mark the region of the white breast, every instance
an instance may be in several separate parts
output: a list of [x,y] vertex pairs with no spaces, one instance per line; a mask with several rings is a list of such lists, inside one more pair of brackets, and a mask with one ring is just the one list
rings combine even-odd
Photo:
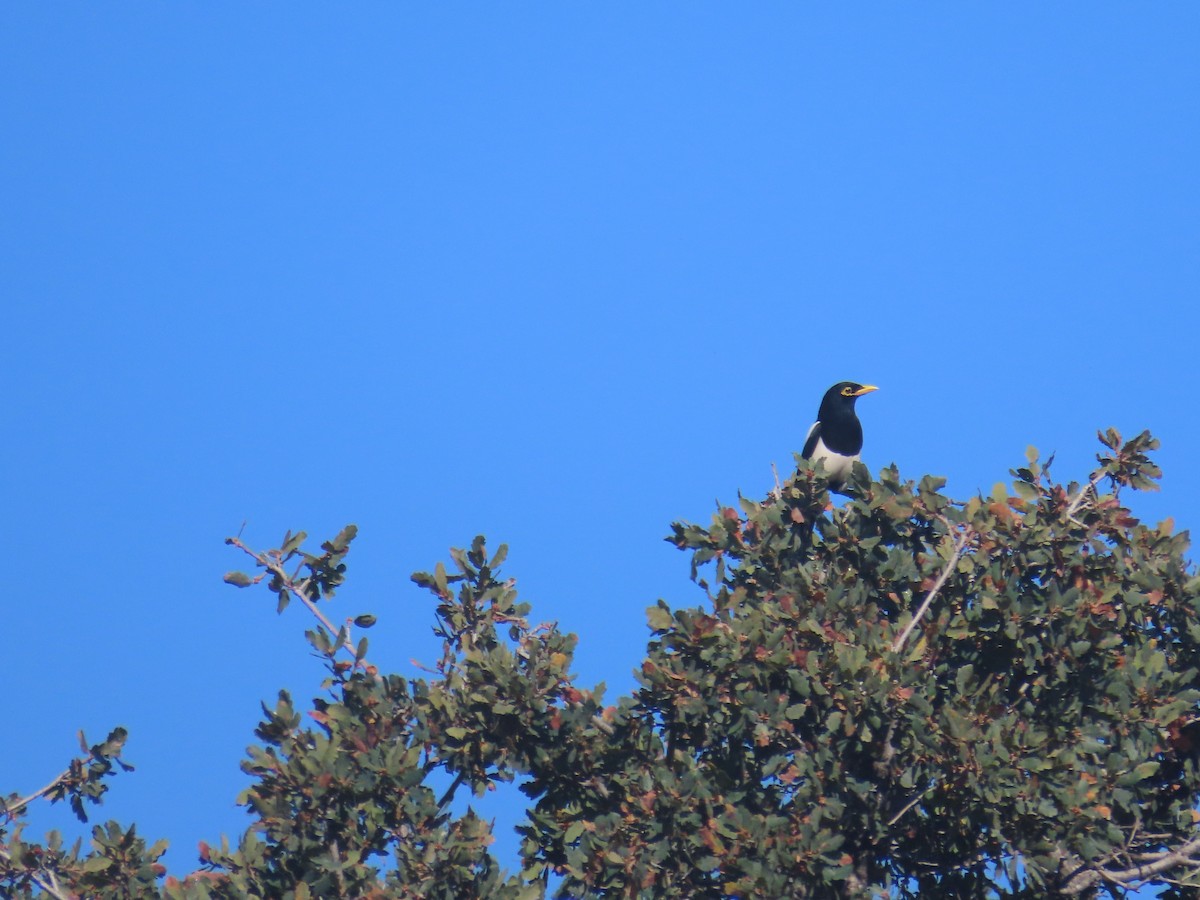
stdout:
[[826,475],[830,481],[843,481],[849,477],[853,463],[860,459],[860,454],[849,456],[838,454],[828,448],[822,439],[818,438],[816,446],[811,456],[812,461],[822,460]]

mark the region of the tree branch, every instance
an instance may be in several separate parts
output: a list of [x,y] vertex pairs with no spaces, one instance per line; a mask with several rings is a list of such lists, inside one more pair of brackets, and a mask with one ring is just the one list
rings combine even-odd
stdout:
[[[72,900],[72,895],[64,894],[58,886],[57,881],[52,872],[46,871],[49,880],[44,880],[33,872],[25,871],[24,875],[32,881],[44,892],[57,900]],[[0,847],[0,854],[6,862],[12,864],[12,858],[6,847]]]
[[1156,853],[1138,854],[1136,858],[1148,860],[1143,864],[1123,869],[1112,869],[1099,865],[1084,863],[1063,851],[1059,851],[1060,866],[1069,862],[1073,864],[1068,878],[1059,891],[1069,896],[1083,894],[1096,886],[1101,880],[1126,888],[1135,888],[1170,870],[1185,865],[1200,869],[1200,859],[1195,856],[1200,853],[1200,836],[1186,842],[1173,850],[1166,850]]
[[968,531],[964,529],[958,533],[953,553],[911,620],[894,642],[891,648],[893,652],[898,652],[902,648],[920,620],[925,614],[950,575],[965,550],[969,538]]
[[[281,581],[281,589],[285,590],[306,606],[335,639],[340,632],[321,611],[307,591],[306,586],[308,579],[303,579],[298,582],[284,569],[281,561],[274,560],[269,554],[253,551],[237,537],[226,538],[227,543],[240,549]],[[347,636],[339,647],[346,650],[355,658],[355,667],[367,668],[370,664],[365,658],[357,659],[357,649],[349,638],[349,627],[347,623]]]
[[[95,760],[101,759],[105,756],[89,750],[86,756],[76,757],[67,767],[44,786],[25,797],[10,803],[0,800],[3,808],[0,812],[0,817],[9,821],[14,821],[21,811],[34,801],[49,794],[62,784],[71,782],[73,775],[73,769],[77,766],[82,767]],[[88,749],[82,731],[79,736],[82,749]]]
[[71,767],[67,768],[44,787],[13,803],[5,805],[4,816],[12,821],[20,811],[35,800],[49,793],[71,775]]
[[1087,484],[1081,487],[1066,509],[1065,514],[1068,518],[1072,518],[1090,491],[1094,490],[1099,482],[1104,476],[1104,472],[1098,471],[1092,475]]
[[437,805],[439,813],[452,801],[458,789],[464,782],[466,778],[465,771],[460,770],[449,787],[439,800]]
[[905,814],[917,805],[920,801],[941,784],[941,780],[935,780],[927,787],[915,795],[886,823],[885,828],[889,828],[896,824]]
[[1200,867],[1200,861],[1195,858],[1193,854],[1200,853],[1200,836],[1189,841],[1172,851],[1164,851],[1159,854],[1143,854],[1142,857],[1157,856],[1155,860],[1125,869],[1115,871],[1102,868],[1098,870],[1104,879],[1117,884],[1133,886],[1154,876],[1183,864]]

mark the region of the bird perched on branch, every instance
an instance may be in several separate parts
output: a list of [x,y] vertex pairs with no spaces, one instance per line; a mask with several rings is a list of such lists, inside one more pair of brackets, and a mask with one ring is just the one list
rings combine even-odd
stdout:
[[853,382],[838,382],[826,392],[821,402],[816,421],[809,430],[801,455],[803,459],[821,460],[830,483],[839,486],[849,475],[853,462],[859,460],[863,441],[862,427],[854,409],[858,397],[879,389],[872,385],[863,385]]

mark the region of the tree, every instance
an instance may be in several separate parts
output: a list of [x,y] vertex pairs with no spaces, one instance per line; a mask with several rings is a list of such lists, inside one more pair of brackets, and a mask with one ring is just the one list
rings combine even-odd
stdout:
[[[1150,488],[1159,473],[1147,454],[1158,445],[1147,432],[1126,442],[1110,429],[1096,470],[1084,485],[1058,485],[1033,451],[1011,487],[959,503],[941,494],[942,479],[903,480],[893,466],[874,479],[856,465],[840,507],[831,504],[822,470],[801,462],[795,476],[765,501],[718,508],[709,526],[675,524],[669,540],[691,554],[693,577],[708,595],[701,608],[673,610],[661,601],[648,611],[652,635],[635,692],[611,705],[569,675],[576,638],[532,619],[482,538],[415,580],[433,594],[442,653],[427,679],[380,673],[351,634],[374,624],[368,614],[334,625],[320,607],[343,582],[353,526],[309,554],[301,533],[262,553],[231,539],[262,571],[226,576],[236,586],[266,585],[282,607],[298,599],[320,619],[308,638],[329,672],[306,720],[286,693],[265,714],[243,767],[255,780],[242,799],[255,821],[236,845],[201,846],[200,869],[181,880],[163,877],[161,851],[115,823],[96,829],[92,849],[65,851],[53,833],[43,845],[23,842],[20,816],[35,796],[70,800],[78,814],[101,795],[126,736],[119,729],[36,795],[9,801],[0,843],[0,888],[15,896],[296,897],[539,897],[550,887],[568,897],[1099,897],[1146,883],[1165,885],[1163,897],[1195,897],[1200,879],[1200,690],[1200,579],[1185,558],[1187,535],[1137,523],[1121,500],[1123,490]],[[504,874],[488,850],[491,827],[454,798],[513,780],[529,798],[520,873]]]

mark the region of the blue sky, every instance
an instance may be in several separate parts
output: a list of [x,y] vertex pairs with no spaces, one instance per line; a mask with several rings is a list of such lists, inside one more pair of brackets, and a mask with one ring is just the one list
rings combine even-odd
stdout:
[[[171,871],[191,870],[197,841],[240,832],[248,820],[233,804],[260,703],[284,686],[311,697],[322,670],[306,652],[300,608],[276,618],[270,596],[223,586],[222,572],[243,565],[221,539],[240,530],[253,546],[274,546],[288,528],[325,538],[350,521],[362,529],[332,617],[374,611],[373,659],[404,673],[436,655],[430,603],[407,578],[481,532],[512,547],[508,565],[538,617],[580,634],[579,680],[628,691],[646,640],[645,606],[699,603],[685,557],[661,541],[673,519],[707,520],[715,500],[762,494],[800,446],[824,388],[845,378],[882,386],[859,403],[869,466],[945,475],[960,496],[1005,480],[1030,443],[1056,453],[1061,478],[1087,474],[1098,428],[1150,429],[1162,438],[1163,492],[1136,499],[1139,514],[1195,528],[1200,493],[1196,347],[1200,269],[1200,7],[1193,4],[542,5],[522,3],[461,8],[393,4],[65,3],[0,6],[0,289],[5,311],[3,479],[8,693],[0,791],[40,788],[72,754],[78,727],[98,741],[113,724],[128,726],[135,774],[118,778],[99,817],[136,821],[144,835],[171,838]],[[489,809],[505,832],[511,809]],[[56,808],[38,826],[69,822]]]

